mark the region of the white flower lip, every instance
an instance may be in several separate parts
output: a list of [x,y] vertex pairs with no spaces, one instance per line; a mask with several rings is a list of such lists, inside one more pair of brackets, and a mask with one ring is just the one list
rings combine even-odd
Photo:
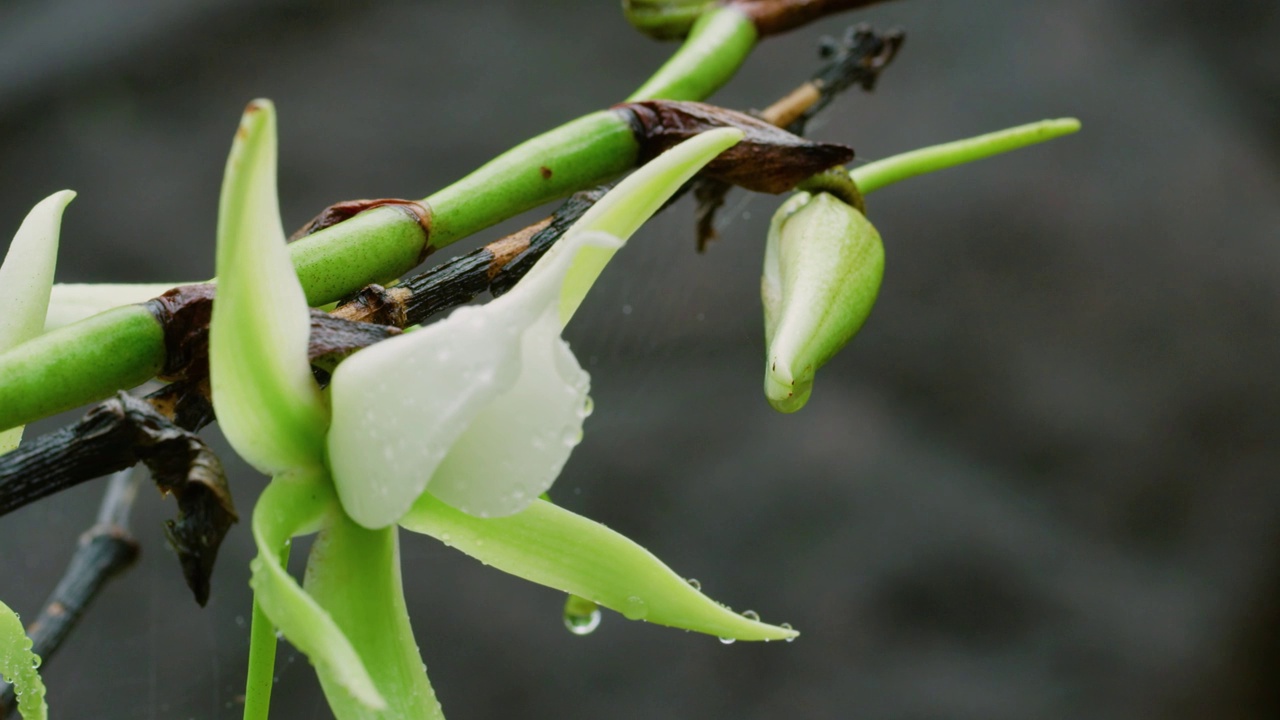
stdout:
[[465,512],[481,516],[505,516],[520,511],[552,485],[580,437],[587,412],[589,377],[560,336],[559,308],[562,283],[579,252],[591,248],[615,251],[623,241],[604,233],[586,232],[567,237],[557,252],[549,252],[512,291],[485,306],[460,308],[446,319],[356,353],[336,369],[331,386],[333,421],[328,436],[329,464],[345,510],[357,522],[373,529],[394,523],[425,490]]

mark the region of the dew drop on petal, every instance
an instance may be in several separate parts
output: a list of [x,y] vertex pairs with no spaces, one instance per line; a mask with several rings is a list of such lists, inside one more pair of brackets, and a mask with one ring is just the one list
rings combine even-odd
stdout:
[[720,643],[726,645],[730,645],[736,642],[735,638],[725,637],[721,637],[717,639],[719,639]]
[[687,582],[693,589],[700,592],[702,588],[700,583],[701,582],[694,578],[688,578]]
[[752,610],[745,610],[740,614],[745,618],[756,622],[760,621],[760,617],[758,613]]
[[601,613],[597,604],[579,597],[571,595],[566,602],[563,613],[563,621],[566,628],[575,635],[584,636],[592,633],[601,623]]
[[633,595],[626,600],[622,613],[628,620],[640,620],[645,618],[648,613],[648,608],[647,604],[641,597]]
[[[784,622],[779,624],[779,627],[787,630],[791,630],[794,628],[790,623]],[[786,642],[790,643],[795,641],[795,637],[787,637]]]

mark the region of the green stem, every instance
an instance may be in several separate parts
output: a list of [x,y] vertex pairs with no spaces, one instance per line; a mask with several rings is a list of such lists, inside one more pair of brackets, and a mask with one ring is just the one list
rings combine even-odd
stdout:
[[[244,720],[267,720],[269,716],[270,699],[274,682],[274,669],[278,641],[275,631],[275,627],[255,599],[252,611],[249,658],[246,682],[244,709]],[[283,553],[283,562],[287,563],[289,547],[285,546]]]
[[0,428],[9,428],[109,396],[117,390],[136,386],[156,375],[163,365],[165,355],[163,331],[152,314],[140,304],[116,308],[33,339],[0,356]]
[[628,102],[657,99],[678,100],[700,100],[709,96],[731,78],[753,48],[758,38],[754,23],[738,10],[726,7],[705,13],[695,22],[683,46],[639,89],[628,98]]
[[905,179],[975,161],[1074,133],[1080,129],[1080,122],[1072,117],[1032,123],[965,139],[919,149],[867,164],[849,171],[860,192],[865,194]]
[[[290,245],[290,253],[309,304],[316,307],[352,294],[371,282],[386,283],[417,266],[428,250],[442,247],[540,204],[607,181],[634,166],[639,151],[630,127],[617,112],[597,111],[516,146],[454,184],[428,197],[433,223],[429,246],[420,224],[405,213],[384,206],[307,236]],[[153,377],[164,364],[163,333],[157,321],[141,306],[115,310],[53,331],[0,356],[0,431],[101,399]],[[738,11],[719,10],[705,15],[674,57],[631,98],[701,99],[724,83],[737,70],[754,43],[755,29]]]

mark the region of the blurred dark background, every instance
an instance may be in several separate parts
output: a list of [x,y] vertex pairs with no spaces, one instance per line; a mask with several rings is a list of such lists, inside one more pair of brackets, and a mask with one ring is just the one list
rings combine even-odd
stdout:
[[[873,95],[852,92],[828,110],[811,134],[855,145],[862,160],[1045,117],[1080,116],[1085,131],[1069,139],[889,188],[869,198],[870,214],[886,240],[888,264],[881,300],[862,334],[819,375],[812,402],[796,416],[776,415],[764,401],[758,278],[766,222],[778,198],[732,196],[718,243],[696,256],[687,203],[668,212],[638,235],[605,275],[568,335],[593,380],[597,414],[553,494],[564,504],[630,535],[723,602],[802,629],[795,644],[732,644],[608,616],[593,635],[575,638],[560,625],[561,596],[483,567],[424,537],[404,537],[407,594],[424,658],[450,718],[1268,718],[1280,716],[1280,483],[1279,207],[1280,5],[1266,2],[1124,2],[1120,0],[900,0],[766,41],[715,101],[738,108],[764,107],[816,68],[817,40],[859,20],[907,29],[908,43]],[[281,202],[290,229],[337,199],[426,196],[518,141],[626,96],[674,49],[633,32],[612,0],[540,2],[291,2],[283,0],[6,0],[0,7],[0,235],[7,238],[33,202],[64,186],[80,192],[65,219],[59,276],[63,281],[192,281],[212,274],[214,221],[222,166],[243,103],[270,96],[281,112]],[[242,522],[225,545],[208,608],[191,601],[160,528],[174,508],[148,489],[134,517],[143,559],[108,589],[45,674],[55,718],[239,718],[247,645],[249,532]],[[0,598],[33,616],[96,510],[99,484],[79,488],[0,520]],[[275,718],[328,716],[306,659],[282,645]],[[244,516],[265,480],[229,461]]]

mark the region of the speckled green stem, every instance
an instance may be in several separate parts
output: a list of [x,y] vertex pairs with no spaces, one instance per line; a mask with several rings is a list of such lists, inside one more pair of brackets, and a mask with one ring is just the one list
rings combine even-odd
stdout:
[[0,356],[0,429],[16,426],[108,396],[119,389],[136,386],[156,375],[165,361],[163,331],[151,313],[140,304],[113,309],[33,339]]

